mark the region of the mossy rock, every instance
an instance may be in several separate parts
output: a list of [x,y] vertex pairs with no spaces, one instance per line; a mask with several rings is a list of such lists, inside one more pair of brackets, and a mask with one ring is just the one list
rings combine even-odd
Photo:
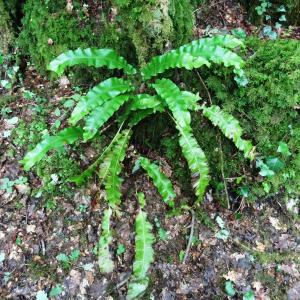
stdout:
[[149,0],[145,1],[137,0],[126,1],[120,0],[113,0],[113,5],[117,11],[116,25],[122,30],[125,31],[135,49],[138,64],[142,66],[155,55],[163,53],[170,48],[174,48],[189,41],[192,37],[192,33],[194,21],[193,11],[192,6],[189,0]]
[[[177,0],[164,0],[146,1],[136,0],[128,1],[114,0],[106,2],[105,6],[98,15],[93,15],[93,11],[86,11],[81,1],[73,1],[74,9],[68,12],[64,2],[56,0],[46,3],[42,0],[27,0],[24,6],[23,28],[19,38],[19,44],[23,53],[27,54],[40,72],[45,72],[47,64],[56,56],[69,49],[92,47],[102,48],[107,47],[113,48],[132,63],[138,65],[142,65],[154,55],[161,53],[171,47],[176,47],[192,38],[193,18],[192,6],[188,0],[181,1]],[[78,71],[80,77],[82,72]]]
[[3,0],[0,0],[0,37],[1,35],[0,44],[0,51],[5,54],[8,52],[9,48],[13,43],[14,39],[14,35],[13,30],[11,25],[11,21],[8,13],[6,9],[5,8]]

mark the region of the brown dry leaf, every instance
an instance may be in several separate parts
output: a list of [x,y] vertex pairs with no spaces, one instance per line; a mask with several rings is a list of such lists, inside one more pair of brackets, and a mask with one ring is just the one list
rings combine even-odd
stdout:
[[242,274],[240,273],[238,273],[234,271],[230,271],[225,275],[222,276],[227,280],[229,280],[235,283],[241,278]]
[[263,243],[259,242],[256,242],[256,246],[257,245],[255,249],[260,252],[264,252],[266,247]]
[[240,259],[245,258],[245,254],[239,253],[233,253],[233,254],[229,256],[232,258],[233,258],[238,261]]
[[257,281],[256,281],[252,283],[253,288],[257,291],[260,291],[263,287],[261,282]]
[[73,7],[72,0],[67,0],[67,3],[66,8],[67,12],[71,13],[73,9]]
[[293,263],[294,264],[287,264],[281,265],[281,270],[286,273],[292,276],[292,277],[299,278],[300,276],[300,272],[298,271],[298,267],[297,265]]
[[269,217],[270,224],[277,230],[282,230],[287,231],[287,227],[284,223],[284,225],[280,223],[280,222],[277,218],[271,217]]
[[36,229],[36,225],[27,225],[26,228],[26,232],[29,233],[35,233]]

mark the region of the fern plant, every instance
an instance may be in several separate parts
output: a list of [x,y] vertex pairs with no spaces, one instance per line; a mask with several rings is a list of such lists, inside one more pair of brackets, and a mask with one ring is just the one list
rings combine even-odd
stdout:
[[[71,126],[61,131],[54,136],[48,136],[26,155],[22,161],[25,170],[29,170],[36,163],[50,150],[57,149],[81,139],[86,142],[92,139],[101,129],[113,115],[118,114],[115,120],[120,124],[119,129],[114,138],[95,162],[81,174],[69,180],[78,184],[82,183],[93,173],[97,171],[100,181],[105,187],[108,207],[104,214],[101,234],[98,247],[100,271],[106,273],[112,271],[113,265],[109,248],[111,241],[110,219],[121,202],[121,194],[120,189],[122,181],[120,177],[122,165],[129,142],[132,129],[141,121],[150,115],[159,112],[166,112],[170,114],[178,131],[180,145],[192,174],[192,179],[196,197],[195,205],[200,205],[210,181],[209,166],[204,152],[193,135],[191,124],[191,111],[202,111],[203,115],[219,128],[226,137],[232,140],[238,149],[250,160],[254,160],[254,148],[250,142],[242,138],[242,128],[234,117],[222,111],[220,107],[212,105],[207,107],[197,94],[181,90],[171,79],[151,79],[169,69],[182,68],[189,70],[203,66],[209,67],[213,64],[222,64],[233,69],[236,81],[241,84],[246,82],[242,67],[245,62],[232,50],[238,47],[243,47],[243,43],[238,39],[229,35],[223,35],[197,40],[154,58],[138,72],[133,66],[128,63],[113,50],[109,49],[79,49],[61,54],[49,64],[49,70],[61,75],[68,66],[83,65],[97,67],[105,66],[110,69],[122,69],[124,73],[124,78],[110,78],[100,83],[83,96],[75,107],[68,121]],[[141,210],[138,214],[136,221],[136,258],[133,269],[133,278],[129,285],[128,299],[133,299],[139,296],[144,291],[148,284],[146,274],[153,257],[151,228],[151,224],[147,221],[145,212]],[[164,202],[170,207],[174,207],[176,195],[170,181],[160,170],[158,166],[152,163],[146,157],[140,157],[137,164],[146,171],[161,195]],[[139,93],[141,85],[147,93]]]

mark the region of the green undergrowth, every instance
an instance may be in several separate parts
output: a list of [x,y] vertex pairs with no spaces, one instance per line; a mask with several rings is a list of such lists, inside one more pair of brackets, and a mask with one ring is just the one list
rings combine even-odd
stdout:
[[[239,119],[244,130],[246,138],[253,140],[259,157],[274,162],[275,176],[254,177],[258,172],[254,164],[246,164],[242,154],[236,151],[232,142],[220,135],[214,127],[197,112],[193,113],[193,126],[195,134],[200,146],[206,152],[214,178],[211,183],[215,195],[222,203],[226,199],[222,168],[226,179],[228,191],[233,198],[244,195],[249,201],[278,194],[286,199],[299,196],[300,192],[300,125],[299,112],[300,94],[299,90],[300,80],[300,42],[295,40],[287,40],[265,41],[251,37],[246,40],[247,49],[242,53],[246,62],[245,69],[249,82],[245,88],[238,88],[232,79],[232,74],[224,68],[219,68],[212,71],[201,70],[200,75],[204,81],[211,95],[213,104],[219,105]],[[155,149],[159,147],[161,154],[166,157],[172,168],[174,177],[180,183],[183,190],[188,194],[189,188],[187,180],[188,170],[184,162],[180,161],[181,153],[175,131],[170,130],[171,121],[167,115],[161,113],[160,117],[154,117],[151,122],[141,123],[138,132],[134,135],[138,144]],[[191,71],[181,71],[182,81],[186,82],[189,90],[194,91],[201,90],[200,94],[204,101],[208,102],[208,95],[206,90],[195,72]],[[285,143],[291,155],[278,152],[279,143]],[[158,128],[162,133],[161,137],[152,133]]]
[[[59,196],[72,197],[75,189],[68,183],[68,179],[78,173],[80,169],[78,164],[75,159],[71,158],[69,153],[63,149],[60,152],[56,152],[45,158],[35,166],[34,171],[38,176],[41,183],[40,187],[34,188],[32,192],[32,195],[44,200],[45,204],[54,197]],[[30,123],[21,120],[16,128],[12,131],[12,139],[13,145],[17,146],[19,151],[24,152],[34,148],[37,142],[39,142],[48,128],[44,118],[36,115]],[[14,148],[10,148],[9,152],[11,156],[15,156]]]
[[[256,165],[246,168],[243,157],[235,151],[231,142],[221,137],[222,151],[224,159],[223,164],[225,178],[229,178],[229,186],[238,191],[238,181],[250,188],[249,199],[280,193],[289,196],[299,196],[300,192],[300,125],[299,112],[300,94],[299,90],[300,78],[300,41],[289,40],[264,41],[250,37],[246,41],[247,47],[244,53],[246,63],[245,70],[249,82],[246,88],[239,88],[232,83],[231,76],[226,70],[222,69],[215,70],[213,75],[208,75],[204,70],[201,74],[211,94],[213,103],[219,105],[239,119],[244,130],[246,137],[254,141],[259,157],[275,161],[274,170],[276,175],[255,180],[250,176]],[[195,134],[201,146],[206,151],[210,165],[219,180],[214,180],[215,187],[222,190],[221,159],[220,145],[217,132],[213,130],[208,122],[200,118],[199,114],[194,113]],[[207,93],[196,74],[185,74],[190,79],[189,84],[198,89],[201,85],[202,89],[201,94],[204,100],[208,101]],[[278,149],[281,142],[288,146],[288,153],[281,153]],[[264,181],[264,187],[260,181]]]

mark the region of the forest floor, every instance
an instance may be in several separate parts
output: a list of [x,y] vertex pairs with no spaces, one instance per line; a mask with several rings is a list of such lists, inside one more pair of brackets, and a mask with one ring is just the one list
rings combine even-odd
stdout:
[[[145,193],[147,200],[146,212],[153,226],[156,238],[155,249],[155,261],[150,270],[151,280],[147,295],[142,299],[227,299],[230,293],[236,292],[230,299],[300,299],[300,223],[287,212],[285,202],[279,198],[268,198],[249,205],[242,205],[238,211],[232,211],[222,208],[209,192],[203,206],[203,211],[195,212],[185,211],[177,215],[170,215],[162,203],[161,198],[147,176],[141,173],[130,174],[134,164],[135,152],[134,145],[129,148],[124,164],[123,201],[120,207],[120,213],[113,218],[114,239],[113,243],[115,270],[110,276],[101,276],[97,263],[97,258],[93,250],[98,240],[99,227],[104,206],[102,199],[103,193],[95,181],[82,188],[73,190],[72,197],[55,196],[52,200],[55,204],[52,208],[43,201],[43,197],[33,197],[31,191],[40,187],[43,183],[34,172],[24,173],[19,162],[26,150],[27,145],[17,146],[10,134],[22,119],[29,125],[36,115],[32,113],[37,106],[52,110],[48,121],[49,126],[53,125],[57,109],[62,110],[60,99],[71,96],[72,90],[63,82],[53,91],[50,84],[30,69],[25,75],[24,86],[13,91],[6,99],[14,99],[1,104],[0,135],[0,179],[9,178],[5,189],[0,191],[0,299],[35,299],[38,292],[44,291],[53,295],[53,299],[124,299],[134,254],[134,219],[138,209],[135,194],[137,185]],[[243,18],[235,19],[243,13],[239,12],[232,15],[223,14],[211,21],[212,27],[228,22],[240,24],[244,22]],[[38,86],[43,90],[42,95],[48,100],[40,105],[24,96],[24,91]],[[160,162],[166,172],[172,173],[167,161],[156,153],[150,152],[148,156]],[[173,182],[177,187],[178,201],[185,200],[177,183]],[[197,33],[201,36],[205,27],[199,24]],[[28,176],[29,182],[22,180],[22,176]],[[191,247],[186,246],[192,236]],[[87,145],[86,152],[92,151]],[[185,253],[187,259],[183,262]]]

